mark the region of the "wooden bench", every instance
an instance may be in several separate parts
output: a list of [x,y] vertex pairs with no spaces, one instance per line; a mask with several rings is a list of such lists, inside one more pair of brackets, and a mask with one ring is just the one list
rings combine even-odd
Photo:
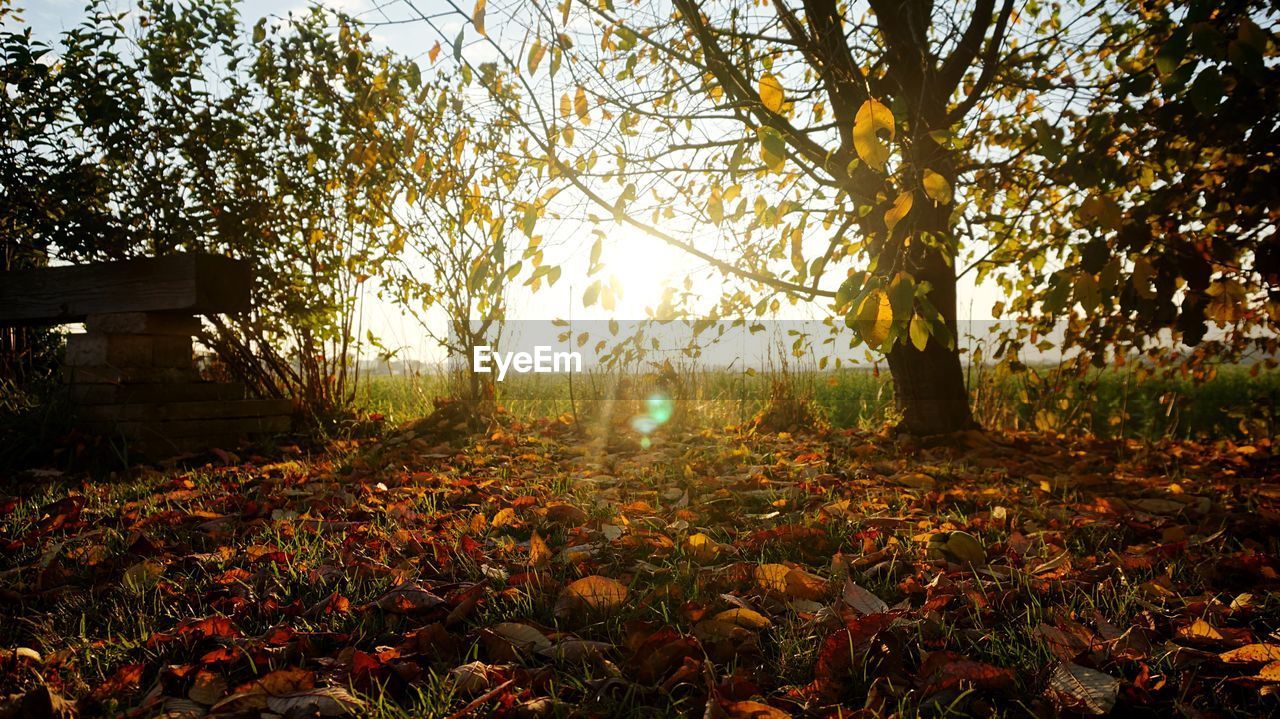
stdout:
[[247,262],[215,255],[179,254],[161,257],[0,273],[0,325],[62,324],[84,322],[86,332],[68,335],[63,378],[80,427],[127,440],[144,454],[155,457],[234,444],[246,436],[281,432],[290,429],[290,401],[247,399],[241,384],[202,381],[193,364],[193,337],[200,331],[202,314],[243,312],[250,309],[251,270]]

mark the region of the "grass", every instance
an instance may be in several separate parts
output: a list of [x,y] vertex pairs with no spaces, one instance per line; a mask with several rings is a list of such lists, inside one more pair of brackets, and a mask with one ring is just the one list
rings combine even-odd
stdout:
[[[1035,430],[1145,439],[1231,437],[1245,439],[1271,436],[1279,420],[1275,408],[1280,406],[1280,370],[1223,365],[1208,379],[1197,382],[1189,378],[1152,376],[1139,381],[1131,370],[1093,370],[1081,377],[1040,367],[1017,373],[991,368],[969,372],[976,413],[984,427],[1006,431]],[[660,387],[677,398],[681,411],[705,427],[745,423],[767,405],[774,383],[788,383],[791,394],[808,402],[818,415],[835,428],[873,428],[893,418],[893,389],[888,374],[858,369],[831,371],[795,371],[746,374],[723,371],[688,371],[680,373],[678,383],[665,382],[653,375],[629,375],[634,387],[623,399],[641,397],[647,390]],[[513,375],[499,387],[500,401],[516,417],[531,418],[578,414],[590,417],[604,413],[618,400],[616,374],[592,373],[576,377],[573,388],[567,375]],[[449,381],[440,374],[373,376],[362,379],[358,403],[398,423],[429,414],[433,398],[449,394]]]
[[[1134,685],[1145,667],[1169,682],[1150,697],[1127,693],[1123,711],[1154,715],[1182,696],[1204,693],[1199,708],[1226,716],[1254,716],[1270,707],[1206,652],[1196,673],[1178,668],[1173,631],[1204,615],[1220,627],[1247,628],[1260,642],[1280,627],[1280,606],[1266,593],[1280,538],[1250,518],[1277,511],[1274,467],[1190,444],[1195,459],[1169,469],[1160,450],[1015,435],[979,450],[906,444],[867,432],[797,435],[660,429],[651,450],[641,451],[623,423],[594,431],[619,433],[616,448],[553,423],[506,427],[441,448],[421,438],[366,442],[360,450],[172,471],[135,470],[103,483],[70,476],[4,488],[13,497],[0,517],[0,585],[11,599],[0,607],[0,647],[34,646],[45,657],[38,673],[13,665],[0,672],[0,694],[24,691],[38,676],[63,695],[80,698],[86,716],[105,716],[136,708],[151,685],[170,697],[184,697],[199,666],[225,679],[228,693],[283,670],[302,666],[320,683],[346,687],[366,703],[361,715],[447,717],[481,698],[475,716],[536,699],[547,704],[540,716],[594,715],[649,717],[705,713],[709,683],[721,701],[755,698],[801,716],[862,707],[879,696],[902,716],[1041,716],[1050,712],[1049,673],[1063,658],[1044,628],[1095,635],[1103,621],[1150,638],[1143,655],[1114,656],[1111,649],[1084,650],[1074,659]],[[851,667],[826,678],[818,673],[831,636],[860,617],[840,600],[846,575],[894,608],[894,620],[873,646],[851,648]],[[1014,672],[1010,686],[981,692],[933,691],[911,672],[936,650]],[[526,623],[553,637],[604,642],[606,663],[507,651],[487,633],[502,622]],[[561,586],[588,574],[618,578],[631,592],[626,602],[602,614],[556,612]],[[985,547],[991,565],[982,567],[928,557],[929,535],[965,529]],[[783,563],[821,579],[819,595],[780,593],[752,577],[758,566]],[[472,660],[483,662],[519,690],[505,699],[463,689],[450,672]],[[378,607],[389,590],[408,580],[445,599],[441,609],[415,615]],[[741,603],[766,616],[770,626],[722,637],[708,619]],[[1187,499],[1206,498],[1208,511],[1168,509],[1154,515],[1125,507],[1170,496],[1173,483]],[[554,553],[533,584],[513,581],[529,567],[530,540],[537,531]],[[185,634],[193,619],[227,617],[235,632],[209,637]],[[898,487],[890,478],[903,471],[928,473],[935,489]],[[654,659],[660,650],[686,641],[706,660]],[[123,667],[143,666],[138,686],[103,690]],[[1240,592],[1256,593],[1256,607],[1241,615],[1224,609]],[[1096,485],[1075,478],[1081,456],[1098,465]],[[664,627],[673,632],[665,644],[638,651],[636,644]],[[710,535],[719,549],[708,555],[687,544],[694,533]],[[51,523],[71,497],[84,503],[64,524]],[[551,507],[577,507],[587,519],[554,520]],[[1044,489],[1036,474],[1069,477],[1063,486]],[[1070,560],[1054,570],[1035,569],[1064,552]],[[224,648],[235,652],[211,663],[201,659]],[[364,673],[354,670],[356,651],[367,657]]]

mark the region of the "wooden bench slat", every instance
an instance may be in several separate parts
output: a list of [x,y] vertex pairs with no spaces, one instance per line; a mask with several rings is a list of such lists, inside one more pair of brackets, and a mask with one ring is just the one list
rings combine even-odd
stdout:
[[288,415],[292,410],[292,403],[288,400],[255,400],[241,399],[223,402],[211,401],[133,403],[107,405],[87,406],[80,409],[77,415],[88,421],[135,422],[163,422],[185,420],[252,418]]
[[184,312],[190,314],[235,313],[250,310],[251,272],[249,262],[210,254],[177,254],[160,257],[81,265],[64,266],[0,273],[0,325],[68,323],[82,321],[90,314],[145,312]]

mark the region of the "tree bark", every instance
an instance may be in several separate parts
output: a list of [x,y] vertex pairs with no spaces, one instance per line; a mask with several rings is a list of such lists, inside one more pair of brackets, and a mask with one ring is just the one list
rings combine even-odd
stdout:
[[[977,427],[972,417],[958,343],[957,282],[954,265],[953,234],[950,204],[930,204],[923,196],[917,196],[918,205],[910,217],[913,239],[907,244],[896,247],[917,282],[929,282],[928,300],[939,313],[949,337],[934,331],[921,351],[905,336],[886,354],[894,384],[896,403],[902,414],[902,428],[917,435],[939,435]],[[954,184],[953,164],[938,148],[932,147],[927,160],[916,160],[919,167],[938,166]]]
[[908,343],[896,345],[887,355],[894,386],[896,402],[902,414],[902,428],[912,433],[925,436],[943,434],[976,427],[971,414],[964,376],[958,352],[931,338],[922,352]]

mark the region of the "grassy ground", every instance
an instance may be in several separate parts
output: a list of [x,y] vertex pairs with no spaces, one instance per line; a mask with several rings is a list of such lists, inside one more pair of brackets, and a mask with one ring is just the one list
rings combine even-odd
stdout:
[[598,417],[581,433],[563,421],[517,422],[446,443],[407,430],[309,455],[223,458],[189,470],[133,470],[105,483],[54,475],[15,477],[0,489],[0,699],[17,717],[66,697],[88,716],[572,716],[846,717],[853,716],[1261,716],[1276,711],[1280,661],[1280,473],[1271,443],[1141,443],[1050,439],[1028,434],[973,435],[932,448],[860,430],[797,435],[682,428],[679,416],[643,450],[622,417]]
[[[1279,420],[1275,408],[1280,406],[1280,370],[1258,370],[1242,366],[1224,366],[1210,379],[1198,383],[1189,379],[1150,377],[1139,381],[1131,371],[1103,370],[1081,378],[1043,368],[1017,374],[987,368],[970,370],[970,384],[978,417],[985,427],[1013,431],[1029,429],[1148,439],[1270,436]],[[682,373],[669,391],[709,426],[744,423],[765,405],[780,383],[792,397],[810,401],[815,411],[836,428],[872,428],[892,419],[893,393],[888,374],[861,370],[746,374],[718,371]],[[595,413],[601,401],[615,397],[616,377],[604,375],[578,376],[572,389],[567,375],[514,375],[500,386],[501,400],[513,414],[524,418]],[[367,378],[361,389],[360,403],[398,422],[430,413],[432,398],[448,394],[447,378],[436,375],[386,375]],[[653,378],[631,377],[640,388],[657,384]]]

